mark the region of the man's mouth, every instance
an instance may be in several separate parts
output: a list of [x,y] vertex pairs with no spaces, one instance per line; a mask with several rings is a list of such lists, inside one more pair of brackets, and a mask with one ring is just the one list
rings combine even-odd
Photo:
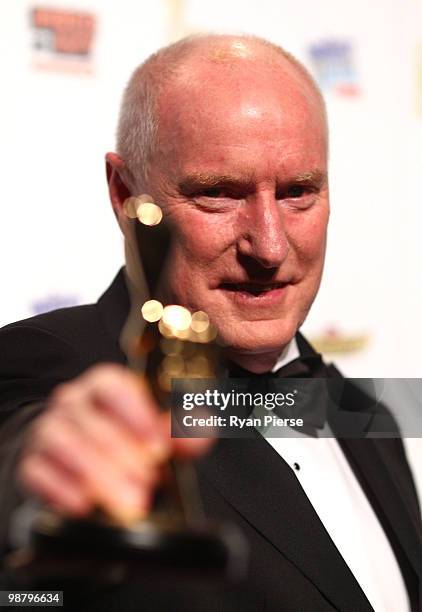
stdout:
[[244,282],[239,283],[222,283],[219,288],[233,293],[242,294],[248,294],[251,296],[258,297],[262,295],[282,289],[286,287],[288,283],[278,282],[264,283]]

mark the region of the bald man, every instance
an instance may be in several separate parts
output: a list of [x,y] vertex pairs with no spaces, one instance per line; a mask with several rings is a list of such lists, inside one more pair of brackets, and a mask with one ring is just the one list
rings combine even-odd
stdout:
[[[314,351],[298,332],[317,294],[323,269],[329,208],[327,165],[327,123],[323,98],[305,68],[285,51],[263,39],[219,35],[188,38],[157,52],[135,71],[124,94],[118,130],[117,153],[106,154],[110,200],[126,242],[127,265],[97,304],[57,311],[8,326],[1,331],[2,351],[3,456],[4,538],[12,511],[25,496],[33,496],[67,514],[84,517],[98,504],[119,521],[146,516],[165,460],[171,456],[202,457],[198,470],[205,510],[210,517],[238,524],[249,541],[251,553],[247,579],[240,588],[201,595],[192,585],[150,588],[139,579],[86,609],[154,609],[189,610],[406,611],[420,609],[421,547],[420,515],[413,483],[400,440],[342,440],[324,438],[220,440],[210,452],[208,440],[171,439],[168,418],[163,416],[147,388],[129,370],[117,342],[129,309],[128,288],[132,297],[143,294],[125,202],[128,197],[148,193],[160,205],[172,228],[170,263],[164,285],[170,302],[208,313],[235,371],[250,375],[274,372],[295,359],[315,357]],[[332,376],[334,370],[322,365],[317,375]],[[361,395],[355,411],[366,409]]]

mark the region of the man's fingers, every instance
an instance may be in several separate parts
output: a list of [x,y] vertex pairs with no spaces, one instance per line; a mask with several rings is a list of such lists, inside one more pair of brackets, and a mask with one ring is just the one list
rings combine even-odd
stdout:
[[94,408],[87,405],[82,416],[75,417],[72,413],[61,415],[65,422],[82,436],[84,440],[101,454],[105,454],[108,460],[112,462],[119,470],[145,486],[153,486],[158,480],[158,467],[165,457],[161,454],[157,454],[154,443],[141,441],[125,428],[106,418]]
[[116,366],[101,366],[92,369],[79,379],[84,390],[94,403],[126,425],[130,431],[143,438],[165,443],[161,431],[157,429],[157,421],[159,414],[156,403],[146,383],[125,368]]
[[73,515],[84,515],[90,510],[92,505],[91,501],[75,480],[68,474],[52,465],[51,462],[40,456],[32,456],[23,460],[20,465],[18,471],[18,476],[20,483],[24,486],[26,490],[38,496],[42,496],[44,501],[66,513]]
[[[67,423],[58,418],[50,418],[40,425],[37,437],[37,441],[33,446],[32,455],[39,456],[48,461],[63,473],[67,473],[78,483],[80,490],[86,497],[105,509],[111,515],[127,519],[145,514],[149,507],[151,492],[151,484],[145,485],[145,481],[153,482],[156,477],[152,469],[145,464],[139,473],[139,478],[135,479],[132,475],[120,470],[118,466],[108,454],[98,452],[95,445],[84,439],[77,430]],[[60,486],[64,489],[68,485],[65,480]]]

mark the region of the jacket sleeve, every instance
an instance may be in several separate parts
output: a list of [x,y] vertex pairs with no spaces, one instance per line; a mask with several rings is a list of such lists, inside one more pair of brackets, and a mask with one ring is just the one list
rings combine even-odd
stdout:
[[0,330],[0,552],[4,553],[8,546],[8,536],[10,519],[13,512],[24,498],[15,483],[15,469],[19,455],[23,447],[32,422],[44,409],[48,396],[55,386],[78,375],[88,366],[71,345],[51,331],[22,323],[15,323]]

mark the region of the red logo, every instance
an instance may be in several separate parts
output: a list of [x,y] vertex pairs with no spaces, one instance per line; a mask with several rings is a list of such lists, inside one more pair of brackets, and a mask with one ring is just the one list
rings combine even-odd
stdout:
[[[96,21],[95,15],[88,12],[65,10],[40,7],[34,7],[31,12],[31,22],[34,38],[33,37],[34,58],[36,67],[47,68],[72,68],[78,71],[78,67],[87,73],[91,71],[89,64],[92,52]],[[59,63],[62,61],[67,63]]]

